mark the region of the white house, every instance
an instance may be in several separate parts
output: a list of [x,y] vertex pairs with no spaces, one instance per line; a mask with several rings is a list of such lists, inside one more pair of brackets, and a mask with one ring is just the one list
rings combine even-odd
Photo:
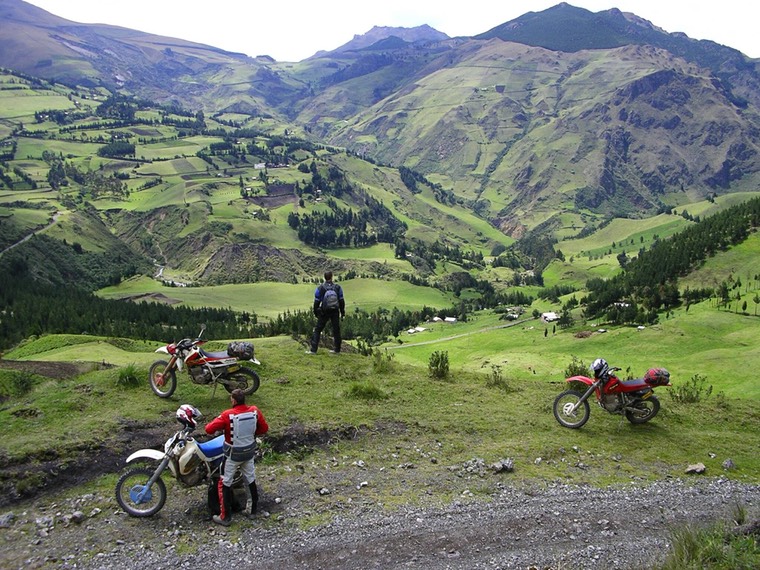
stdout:
[[545,312],[547,313],[542,313],[541,318],[546,322],[550,322],[555,321],[559,319],[558,315],[554,312]]

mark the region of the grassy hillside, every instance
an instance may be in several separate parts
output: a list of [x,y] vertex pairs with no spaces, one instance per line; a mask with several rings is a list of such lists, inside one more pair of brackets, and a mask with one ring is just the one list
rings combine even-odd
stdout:
[[[683,477],[686,466],[699,461],[707,465],[707,473],[758,483],[760,415],[756,399],[712,396],[693,404],[677,403],[666,389],[658,390],[663,405],[659,416],[649,423],[638,427],[594,407],[591,419],[580,431],[559,427],[551,412],[552,399],[563,388],[560,355],[554,355],[558,376],[521,374],[517,367],[505,367],[501,376],[486,368],[477,373],[456,363],[445,381],[429,377],[427,367],[404,360],[401,350],[374,358],[355,354],[303,356],[303,346],[289,338],[255,339],[262,385],[252,399],[266,414],[271,430],[264,443],[266,458],[257,468],[270,493],[288,482],[294,461],[321,464],[338,455],[346,462],[369,461],[388,476],[373,478],[369,491],[375,502],[390,505],[449,500],[463,491],[457,474],[470,462],[480,459],[489,464],[508,457],[514,459],[516,469],[508,481],[563,481],[587,484],[613,484],[666,477]],[[92,371],[64,380],[32,375],[29,391],[5,398],[0,415],[7,432],[0,447],[10,462],[55,456],[59,471],[65,474],[82,449],[96,449],[105,441],[116,455],[125,457],[135,448],[118,436],[130,425],[131,440],[142,439],[141,429],[167,435],[175,428],[174,411],[181,403],[193,403],[209,418],[226,406],[226,392],[190,383],[186,375],[181,373],[176,394],[168,401],[153,396],[146,383],[147,368],[155,356],[150,343],[129,343],[96,338],[46,337],[6,354],[6,358],[117,364],[116,368]],[[29,477],[15,477],[5,483],[30,496],[49,478],[32,463],[25,464]],[[117,474],[107,474],[85,485],[85,489],[109,498]],[[488,477],[466,481],[467,488],[476,495],[494,482]],[[420,488],[431,474],[446,475],[451,485]],[[119,379],[125,368],[136,371],[140,382],[132,388]],[[538,346],[524,362],[538,366],[543,359],[544,349]],[[415,466],[404,471],[404,485],[400,487],[397,469],[401,463]],[[9,370],[0,370],[0,377],[7,385],[16,379]],[[737,468],[726,472],[720,465],[730,457]],[[343,492],[320,499],[340,503]],[[454,347],[451,343],[426,349]],[[724,377],[713,378],[719,388]]]

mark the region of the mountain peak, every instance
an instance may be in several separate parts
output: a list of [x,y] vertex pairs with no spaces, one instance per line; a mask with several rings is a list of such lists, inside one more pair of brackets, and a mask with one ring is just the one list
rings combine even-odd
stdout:
[[[409,28],[405,27],[373,26],[367,33],[354,35],[353,39],[331,51],[334,52],[342,52],[367,48],[378,42],[393,37],[398,38],[408,43],[439,41],[449,39],[449,36],[442,32],[438,31],[426,24]],[[320,55],[329,52],[321,51],[314,55]]]

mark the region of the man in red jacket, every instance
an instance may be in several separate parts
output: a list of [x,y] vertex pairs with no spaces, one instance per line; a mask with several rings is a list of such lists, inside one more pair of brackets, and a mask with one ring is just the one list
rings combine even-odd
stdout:
[[263,414],[256,406],[248,406],[245,402],[245,395],[241,389],[234,389],[230,396],[233,407],[224,411],[205,426],[206,433],[212,435],[220,431],[224,431],[225,441],[224,448],[225,458],[222,474],[218,484],[220,514],[212,516],[215,523],[227,526],[231,524],[232,485],[235,474],[239,469],[249,487],[251,498],[251,515],[257,510],[258,492],[255,478],[254,457],[256,449],[256,436],[267,433],[268,425]]

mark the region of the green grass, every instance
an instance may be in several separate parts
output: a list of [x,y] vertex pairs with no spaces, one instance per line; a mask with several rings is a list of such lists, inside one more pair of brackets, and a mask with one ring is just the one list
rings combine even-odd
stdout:
[[[646,480],[682,475],[686,465],[698,460],[706,464],[709,473],[754,482],[760,480],[760,459],[755,452],[760,444],[760,410],[756,399],[710,398],[694,404],[680,404],[662,392],[663,407],[658,418],[638,427],[594,407],[590,421],[580,431],[559,427],[551,412],[552,399],[563,387],[563,382],[542,377],[519,379],[504,368],[502,381],[495,384],[491,368],[478,374],[453,364],[446,380],[431,379],[427,367],[392,362],[378,370],[373,358],[344,352],[339,358],[323,352],[308,358],[303,355],[303,345],[286,337],[256,340],[262,386],[252,399],[266,414],[273,437],[281,437],[294,423],[309,430],[339,430],[348,426],[367,426],[371,431],[382,425],[404,425],[404,430],[339,442],[323,453],[372,458],[395,465],[407,459],[390,457],[385,450],[412,440],[417,448],[435,455],[437,463],[419,462],[420,474],[480,457],[490,462],[508,456],[515,459],[517,478],[604,484],[619,483],[632,476]],[[168,434],[174,427],[173,412],[180,403],[192,403],[210,418],[227,404],[226,392],[192,384],[184,373],[179,375],[177,393],[166,401],[153,396],[146,383],[147,366],[157,356],[139,346],[136,352],[121,351],[122,356],[108,358],[109,362],[121,361],[121,367],[90,372],[70,380],[37,382],[25,396],[8,400],[0,411],[0,419],[7,430],[1,447],[10,458],[39,453],[53,445],[63,457],[134,421],[165,424]],[[50,342],[50,350],[31,356],[31,344],[26,347],[27,357],[98,362],[109,345],[111,355],[121,352],[101,339],[79,344]],[[137,372],[142,382],[134,387],[118,382],[122,368]],[[562,461],[574,446],[573,456],[588,466],[578,470],[576,462]],[[731,456],[737,469],[724,473],[720,463]]]
[[704,527],[690,526],[674,529],[672,533],[672,544],[665,562],[655,570],[751,570],[756,568],[760,559],[760,545],[756,537],[750,534],[741,536],[733,535],[726,524],[717,523]]
[[[676,310],[670,319],[663,314],[661,323],[639,330],[634,327],[606,327],[607,333],[595,332],[603,326],[597,323],[581,321],[569,331],[531,319],[509,323],[500,320],[498,315],[487,312],[476,315],[467,322],[425,324],[428,330],[413,334],[402,333],[397,341],[383,345],[395,354],[399,362],[417,366],[425,366],[431,353],[438,350],[447,350],[452,367],[474,372],[488,370],[493,365],[501,366],[506,375],[522,380],[535,378],[561,383],[566,365],[574,355],[588,363],[601,356],[613,365],[628,369],[633,376],[640,376],[651,366],[662,366],[670,371],[674,383],[685,381],[696,374],[704,375],[716,389],[732,396],[760,400],[760,385],[745,371],[760,368],[760,322],[757,317],[730,312],[716,307],[713,302],[707,302]],[[730,362],[742,362],[738,368],[726,368]],[[576,336],[582,332],[593,333],[587,337]]]
[[[162,286],[159,282],[145,277],[126,280],[119,285],[102,289],[97,293],[104,298],[122,298],[150,293],[159,293],[193,307],[233,308],[237,311],[247,311],[265,318],[272,318],[287,311],[310,310],[316,285],[312,283],[302,283],[296,284],[265,282],[247,284],[206,287],[171,288]],[[381,308],[397,307],[402,310],[420,309],[424,306],[439,307],[449,307],[453,303],[451,296],[431,288],[418,286],[402,281],[386,281],[374,279],[358,278],[341,282],[345,293],[347,312],[356,309],[371,311]]]

